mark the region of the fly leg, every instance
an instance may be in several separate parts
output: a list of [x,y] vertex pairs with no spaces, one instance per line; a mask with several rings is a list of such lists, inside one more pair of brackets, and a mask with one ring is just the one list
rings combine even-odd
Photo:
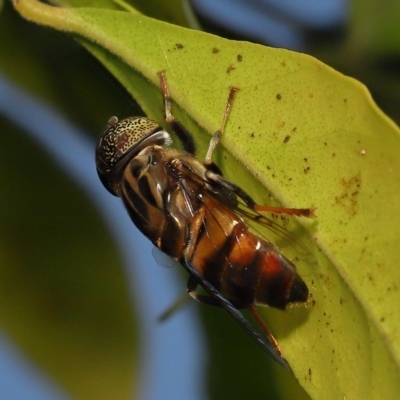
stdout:
[[[249,304],[244,302],[230,300],[231,304],[238,309],[242,308],[247,308],[250,313],[256,322],[262,330],[279,355],[282,356],[282,352],[275,338],[268,327],[259,315],[256,309],[253,304]],[[223,308],[220,301],[212,297],[206,295],[198,294],[196,290],[198,283],[193,276],[190,276],[188,282],[187,287],[187,291],[192,298],[197,301],[204,304],[215,307],[219,308]]]
[[315,218],[315,213],[314,215],[315,208],[303,209],[276,207],[256,204],[254,200],[242,189],[236,185],[224,179],[218,167],[216,167],[212,160],[212,155],[219,141],[222,136],[237,92],[239,88],[231,85],[221,124],[220,129],[215,132],[211,139],[203,164],[207,169],[206,174],[207,178],[217,184],[221,185],[241,198],[249,208],[257,212],[264,212],[302,216],[310,218]]
[[175,299],[158,317],[157,319],[159,322],[163,322],[170,318],[176,312],[190,301],[188,297],[186,292],[183,292],[180,296]]
[[234,86],[230,86],[230,89],[222,120],[221,124],[220,129],[215,132],[212,137],[210,141],[209,147],[205,157],[204,164],[207,169],[212,168],[213,164],[212,158],[212,154],[224,132],[225,126],[231,110],[235,98],[236,92],[240,89]]
[[165,70],[161,70],[158,74],[160,80],[160,84],[164,100],[165,119],[171,128],[178,137],[185,151],[193,155],[195,154],[196,150],[193,138],[187,129],[173,116],[171,112],[172,106],[172,100],[169,93],[169,89],[165,72]]
[[254,208],[255,211],[260,212],[264,212],[282,214],[292,215],[299,216],[303,216],[312,219],[316,218],[315,212],[316,208],[315,207],[311,207],[306,209],[288,208],[279,207],[275,207],[264,205],[256,205]]
[[247,307],[250,313],[254,319],[260,327],[271,343],[275,348],[277,352],[280,356],[282,356],[282,352],[275,338],[272,333],[268,327],[259,315],[256,309],[253,304],[252,304]]
[[[193,266],[189,261],[182,259],[181,262],[185,269],[189,272],[190,276],[188,284],[188,290],[192,297],[193,297],[197,300],[216,307],[222,308],[229,313],[232,318],[238,323],[240,327],[254,339],[260,347],[276,361],[287,370],[291,371],[291,369],[278,346],[275,339],[267,327],[266,333],[269,340],[267,342],[262,336],[249,322],[238,308],[236,307],[228,300],[212,285],[206,280],[202,276]],[[207,296],[199,295],[192,295],[198,285],[200,285],[208,294],[212,300],[207,299]],[[246,306],[253,315],[252,305],[246,304]],[[256,321],[260,318],[257,314]]]
[[230,192],[234,193],[238,197],[243,200],[246,205],[252,210],[259,212],[264,212],[280,214],[285,214],[298,216],[302,216],[310,218],[315,218],[315,208],[313,207],[305,209],[275,207],[264,205],[259,205],[242,189],[240,187],[229,181],[220,175],[210,170],[206,170],[206,176],[209,180],[218,185],[222,186]]

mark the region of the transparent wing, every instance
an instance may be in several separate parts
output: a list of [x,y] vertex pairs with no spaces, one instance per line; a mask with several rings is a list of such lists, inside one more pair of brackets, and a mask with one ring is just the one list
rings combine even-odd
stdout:
[[[185,180],[196,182],[199,188],[199,192],[214,198],[232,210],[260,237],[270,244],[278,247],[287,246],[292,247],[296,254],[302,258],[307,258],[311,261],[313,258],[310,251],[301,239],[297,237],[295,233],[290,232],[285,226],[293,220],[293,217],[284,213],[279,213],[279,210],[288,210],[286,209],[276,208],[277,212],[262,211],[257,211],[257,208],[265,208],[255,203],[253,199],[242,189],[221,177],[219,177],[219,181],[213,182],[212,185],[207,181],[192,172],[187,171],[185,175]],[[314,218],[314,208],[307,210],[298,210],[292,209],[289,211],[309,212],[308,218]],[[200,196],[195,201],[203,203]],[[268,212],[270,213],[271,217],[264,215]],[[267,209],[275,209],[272,207],[265,207]],[[275,222],[272,218],[274,218],[279,222]],[[294,215],[303,215],[294,213]],[[212,214],[212,209],[209,213]]]
[[[306,257],[311,257],[311,252],[303,242],[293,233],[288,230],[285,226],[293,217],[283,216],[279,216],[280,224],[270,218],[258,212],[251,209],[244,203],[240,201],[238,206],[235,210],[237,214],[241,216],[255,232],[265,240],[279,247],[288,245],[294,249],[295,253],[303,258]],[[267,230],[277,237],[274,240],[264,231]]]

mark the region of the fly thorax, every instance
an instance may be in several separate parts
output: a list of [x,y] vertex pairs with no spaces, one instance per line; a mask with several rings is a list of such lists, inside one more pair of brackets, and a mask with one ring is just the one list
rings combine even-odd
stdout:
[[159,146],[151,146],[142,150],[131,162],[128,167],[131,177],[136,181],[134,185],[140,197],[150,205],[160,209],[165,209],[165,197],[169,187],[169,182],[165,167],[164,149]]

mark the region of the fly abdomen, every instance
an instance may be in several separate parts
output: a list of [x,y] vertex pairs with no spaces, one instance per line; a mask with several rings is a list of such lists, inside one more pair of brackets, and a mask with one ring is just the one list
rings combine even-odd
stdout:
[[[254,238],[250,235],[247,227],[241,219],[229,208],[212,198],[203,198],[203,204],[201,208],[201,229],[193,239],[191,255],[189,260],[205,279],[224,295],[241,304],[250,304],[254,303],[255,290],[262,266],[260,262],[260,255],[256,250]],[[191,222],[196,225],[196,218]]]
[[238,228],[234,229],[227,242],[231,245],[221,277],[221,291],[233,298],[239,299],[250,304],[267,305],[280,309],[284,309],[288,303],[306,301],[308,296],[308,287],[297,273],[293,264],[274,249],[273,245],[252,234],[243,223],[241,232],[237,235]]
[[224,295],[234,300],[240,304],[252,304],[269,305],[283,310],[289,302],[306,302],[308,295],[308,289],[304,282],[297,273],[293,264],[274,249],[273,245],[258,237],[248,230],[247,225],[231,211],[220,204],[208,199],[203,206],[206,211],[202,219],[203,227],[203,233],[197,237],[191,261],[196,269],[215,287]]
[[293,264],[281,254],[276,251],[271,245],[260,239],[260,242],[264,244],[259,249],[263,256],[261,273],[255,296],[255,304],[268,305],[280,309],[284,309],[288,303],[299,302],[305,302],[308,297],[308,289],[305,283],[296,271]]

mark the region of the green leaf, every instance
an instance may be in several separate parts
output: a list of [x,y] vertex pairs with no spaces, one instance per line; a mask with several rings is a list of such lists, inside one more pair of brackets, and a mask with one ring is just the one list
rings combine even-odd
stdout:
[[397,263],[400,251],[399,227],[400,195],[400,131],[376,106],[362,84],[335,71],[313,58],[305,55],[243,42],[237,42],[167,24],[134,13],[85,8],[73,9],[55,8],[32,1],[20,0],[13,5],[28,19],[76,34],[117,77],[131,93],[150,117],[162,121],[162,102],[158,87],[157,72],[165,68],[175,105],[174,112],[194,134],[202,157],[212,132],[219,127],[229,85],[240,87],[216,161],[228,178],[243,187],[261,203],[269,202],[269,196],[286,206],[303,208],[316,205],[318,218],[313,221],[298,220],[287,227],[307,245],[310,254],[295,254],[291,248],[281,247],[290,258],[298,257],[297,268],[308,284],[311,294],[308,307],[294,307],[284,313],[273,310],[266,311],[269,323],[302,386],[312,398],[396,398],[400,396],[399,375],[400,351],[399,270]]

